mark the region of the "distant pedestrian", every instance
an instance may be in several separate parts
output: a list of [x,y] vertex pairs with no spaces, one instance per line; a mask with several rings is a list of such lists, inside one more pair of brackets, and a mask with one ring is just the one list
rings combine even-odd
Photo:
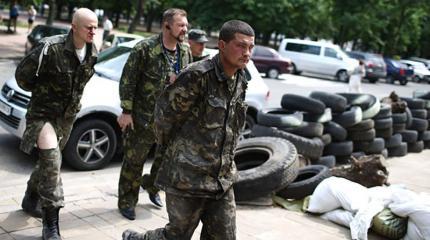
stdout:
[[[19,11],[18,7],[16,3],[16,1],[13,1],[11,6],[10,8],[10,12],[9,19],[10,19],[8,27],[8,32],[11,32],[16,33],[16,31],[17,19],[19,15]],[[12,32],[11,27],[13,24],[14,29]]]
[[103,36],[103,40],[105,40],[108,35],[109,37],[111,30],[112,32],[113,26],[113,25],[111,21],[110,20],[106,14],[103,19],[103,30],[104,28]]
[[34,22],[36,18],[37,12],[34,7],[33,5],[30,5],[28,12],[28,29],[27,33],[29,33],[31,30]]
[[361,60],[359,60],[359,65],[356,67],[351,75],[349,82],[349,92],[352,93],[361,93],[362,91],[361,83],[362,79],[365,75],[365,69],[364,62]]
[[188,33],[188,43],[189,43],[193,59],[193,62],[199,61],[209,56],[210,55],[203,55],[203,53],[205,46],[208,41],[207,37],[206,36],[206,32],[202,30],[198,29],[191,29]]

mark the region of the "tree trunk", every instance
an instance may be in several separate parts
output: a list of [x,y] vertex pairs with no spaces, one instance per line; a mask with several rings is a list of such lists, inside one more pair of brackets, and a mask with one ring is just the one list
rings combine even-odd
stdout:
[[53,25],[56,9],[56,1],[54,0],[50,0],[48,1],[49,7],[49,13],[47,18],[46,25]]
[[115,21],[114,22],[115,28],[118,28],[119,27],[120,13],[121,12],[115,12]]
[[63,8],[62,2],[57,2],[56,10],[55,19],[60,20],[61,20],[62,6]]
[[137,26],[140,22],[140,18],[141,18],[143,12],[144,0],[136,0],[138,1],[136,14],[133,19],[129,27],[127,32],[129,33],[133,33],[135,30]]

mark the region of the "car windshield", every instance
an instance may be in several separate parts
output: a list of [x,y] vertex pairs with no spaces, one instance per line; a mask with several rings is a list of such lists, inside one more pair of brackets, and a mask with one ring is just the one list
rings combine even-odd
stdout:
[[108,49],[100,53],[98,60],[98,62],[94,67],[97,74],[101,76],[115,81],[119,81],[122,73],[123,68],[127,60],[131,50],[131,48],[123,47],[113,47],[115,48]]
[[100,63],[114,58],[118,56],[131,51],[131,48],[120,46],[119,47],[115,47],[109,48],[99,53],[97,60],[98,63]]

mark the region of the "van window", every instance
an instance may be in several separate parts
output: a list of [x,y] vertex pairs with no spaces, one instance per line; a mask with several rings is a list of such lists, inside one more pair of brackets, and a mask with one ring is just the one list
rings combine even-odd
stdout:
[[337,58],[337,51],[331,48],[326,47],[325,49],[324,56],[332,58]]
[[287,43],[285,49],[288,51],[300,52],[305,53],[317,55],[321,54],[320,53],[321,47],[317,46],[309,45],[305,44],[293,43]]

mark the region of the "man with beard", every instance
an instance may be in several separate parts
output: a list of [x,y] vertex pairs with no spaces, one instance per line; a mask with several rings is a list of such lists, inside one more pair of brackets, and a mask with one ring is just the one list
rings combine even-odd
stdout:
[[32,93],[26,116],[26,127],[20,147],[25,153],[30,153],[36,144],[38,151],[38,162],[27,184],[27,189],[22,204],[23,210],[31,215],[42,218],[43,227],[42,234],[42,239],[56,240],[61,239],[59,228],[59,211],[64,205],[64,197],[60,174],[61,162],[61,151],[67,142],[76,116],[80,109],[80,101],[85,86],[95,71],[93,67],[97,60],[97,50],[93,42],[98,24],[97,15],[92,11],[85,8],[80,8],[73,15],[71,31],[65,35],[58,35],[42,39],[38,45],[18,64],[15,76],[20,87]]
[[[191,54],[188,47],[181,43],[184,41],[188,26],[187,15],[185,10],[173,8],[167,10],[163,13],[162,26],[162,33],[156,36],[141,41],[133,48],[123,70],[119,88],[122,112],[117,121],[123,132],[123,139],[124,153],[118,188],[118,207],[121,214],[131,220],[135,220],[135,207],[138,201],[139,188],[142,182],[143,165],[155,140],[153,129],[153,114],[156,100],[166,86],[174,82],[178,74],[191,60]],[[151,201],[159,200],[158,189],[153,187],[153,182],[144,186],[149,193]],[[157,151],[162,153],[162,147]],[[162,161],[160,156],[157,161]],[[154,171],[153,176],[158,172]]]

